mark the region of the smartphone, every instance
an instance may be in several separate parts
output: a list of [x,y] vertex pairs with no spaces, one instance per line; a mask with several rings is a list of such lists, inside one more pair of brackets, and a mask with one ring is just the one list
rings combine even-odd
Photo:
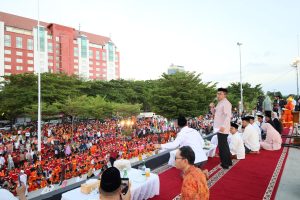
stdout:
[[128,191],[129,187],[129,178],[121,178],[121,191],[124,196]]

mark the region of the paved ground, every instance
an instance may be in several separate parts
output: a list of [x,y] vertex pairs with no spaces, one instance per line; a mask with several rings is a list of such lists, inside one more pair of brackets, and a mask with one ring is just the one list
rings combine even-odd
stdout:
[[285,166],[277,192],[275,200],[299,200],[300,198],[300,149],[292,148],[290,148],[287,160]]

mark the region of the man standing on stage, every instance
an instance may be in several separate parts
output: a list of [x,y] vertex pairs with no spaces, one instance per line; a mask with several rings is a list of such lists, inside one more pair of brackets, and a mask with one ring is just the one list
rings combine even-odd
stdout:
[[221,167],[225,169],[228,169],[232,164],[231,156],[229,146],[227,140],[228,135],[230,131],[230,125],[232,114],[232,106],[230,102],[228,101],[226,97],[228,92],[227,89],[223,88],[219,88],[217,93],[217,97],[218,103],[215,109],[214,110],[214,125],[213,130],[214,128],[214,133],[217,133],[218,139],[219,154],[220,154]]

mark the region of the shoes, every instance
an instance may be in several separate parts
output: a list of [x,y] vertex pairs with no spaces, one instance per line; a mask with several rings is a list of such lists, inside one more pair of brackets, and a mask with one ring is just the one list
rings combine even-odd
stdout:
[[224,169],[229,169],[229,166],[228,166],[221,164],[220,166]]

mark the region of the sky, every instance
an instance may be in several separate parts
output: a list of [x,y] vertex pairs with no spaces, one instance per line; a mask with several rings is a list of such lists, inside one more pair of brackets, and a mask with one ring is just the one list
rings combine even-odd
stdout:
[[[242,43],[241,48],[242,80],[253,85],[261,84],[264,91],[280,91],[284,94],[296,93],[296,69],[290,66],[292,62],[298,55],[298,43],[297,36],[300,32],[300,1],[296,0],[275,1],[271,0],[209,0],[80,0],[40,0],[40,20],[50,23],[57,23],[78,29],[80,23],[81,30],[105,36],[110,36],[120,51],[121,73],[121,78],[138,80],[157,79],[172,64],[184,66],[187,71],[194,71],[201,74],[204,82],[217,82],[219,87],[226,87],[232,82],[240,82],[240,62],[238,42]],[[38,15],[37,0],[0,0],[0,11],[36,19]]]

